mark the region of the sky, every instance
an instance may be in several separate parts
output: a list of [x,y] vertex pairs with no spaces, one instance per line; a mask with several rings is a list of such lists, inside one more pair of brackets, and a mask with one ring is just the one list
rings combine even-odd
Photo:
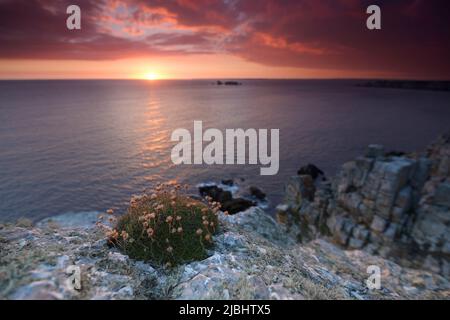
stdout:
[[[447,0],[206,0],[0,0],[0,79],[152,79],[299,78],[391,78],[414,79],[450,79],[450,6]],[[367,30],[366,25],[366,8],[373,3],[381,7],[382,30]],[[68,30],[66,26],[66,7],[76,3],[81,9],[81,30]]]

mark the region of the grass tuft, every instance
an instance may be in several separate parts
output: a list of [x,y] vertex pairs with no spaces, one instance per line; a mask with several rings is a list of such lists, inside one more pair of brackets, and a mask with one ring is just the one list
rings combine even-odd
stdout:
[[[133,259],[148,261],[168,267],[196,260],[201,260],[207,257],[207,249],[213,246],[213,236],[216,232],[218,227],[218,219],[217,215],[220,208],[220,203],[212,202],[210,197],[207,204],[182,194],[180,185],[171,186],[165,185],[158,185],[152,193],[133,198],[126,214],[117,219],[115,228],[108,231],[108,241]],[[115,219],[112,210],[107,210],[110,221]]]

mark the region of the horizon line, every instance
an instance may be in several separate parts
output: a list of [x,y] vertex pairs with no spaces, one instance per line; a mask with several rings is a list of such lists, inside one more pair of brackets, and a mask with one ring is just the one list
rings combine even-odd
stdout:
[[387,78],[379,77],[345,77],[301,78],[289,78],[291,77],[282,78],[242,77],[244,78],[166,78],[156,79],[134,78],[0,78],[0,81],[144,81],[149,82],[172,81],[217,81],[238,80],[242,81],[249,80],[313,80],[321,81],[328,80],[381,80],[404,81],[426,81],[445,82],[450,81],[450,78],[446,79],[430,78],[407,78],[385,77]]

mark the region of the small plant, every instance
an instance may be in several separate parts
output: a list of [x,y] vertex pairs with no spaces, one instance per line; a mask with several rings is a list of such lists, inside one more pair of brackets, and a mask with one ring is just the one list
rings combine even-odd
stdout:
[[[118,218],[115,228],[108,231],[108,238],[110,243],[116,246],[132,258],[140,260],[148,260],[161,265],[171,266],[190,261],[204,259],[206,255],[206,249],[213,245],[213,235],[216,231],[218,226],[217,214],[220,209],[220,203],[212,202],[210,197],[207,204],[184,195],[180,194],[181,186],[177,185],[171,187],[167,185],[158,185],[153,193],[133,198],[126,214]],[[112,215],[112,211],[107,212]]]

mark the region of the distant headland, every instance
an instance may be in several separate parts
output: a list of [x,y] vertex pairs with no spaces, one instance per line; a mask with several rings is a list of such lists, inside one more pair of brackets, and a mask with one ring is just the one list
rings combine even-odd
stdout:
[[417,90],[442,91],[450,91],[450,81],[438,81],[416,80],[375,80],[369,81],[363,83],[357,85],[361,87],[386,88],[404,89]]

